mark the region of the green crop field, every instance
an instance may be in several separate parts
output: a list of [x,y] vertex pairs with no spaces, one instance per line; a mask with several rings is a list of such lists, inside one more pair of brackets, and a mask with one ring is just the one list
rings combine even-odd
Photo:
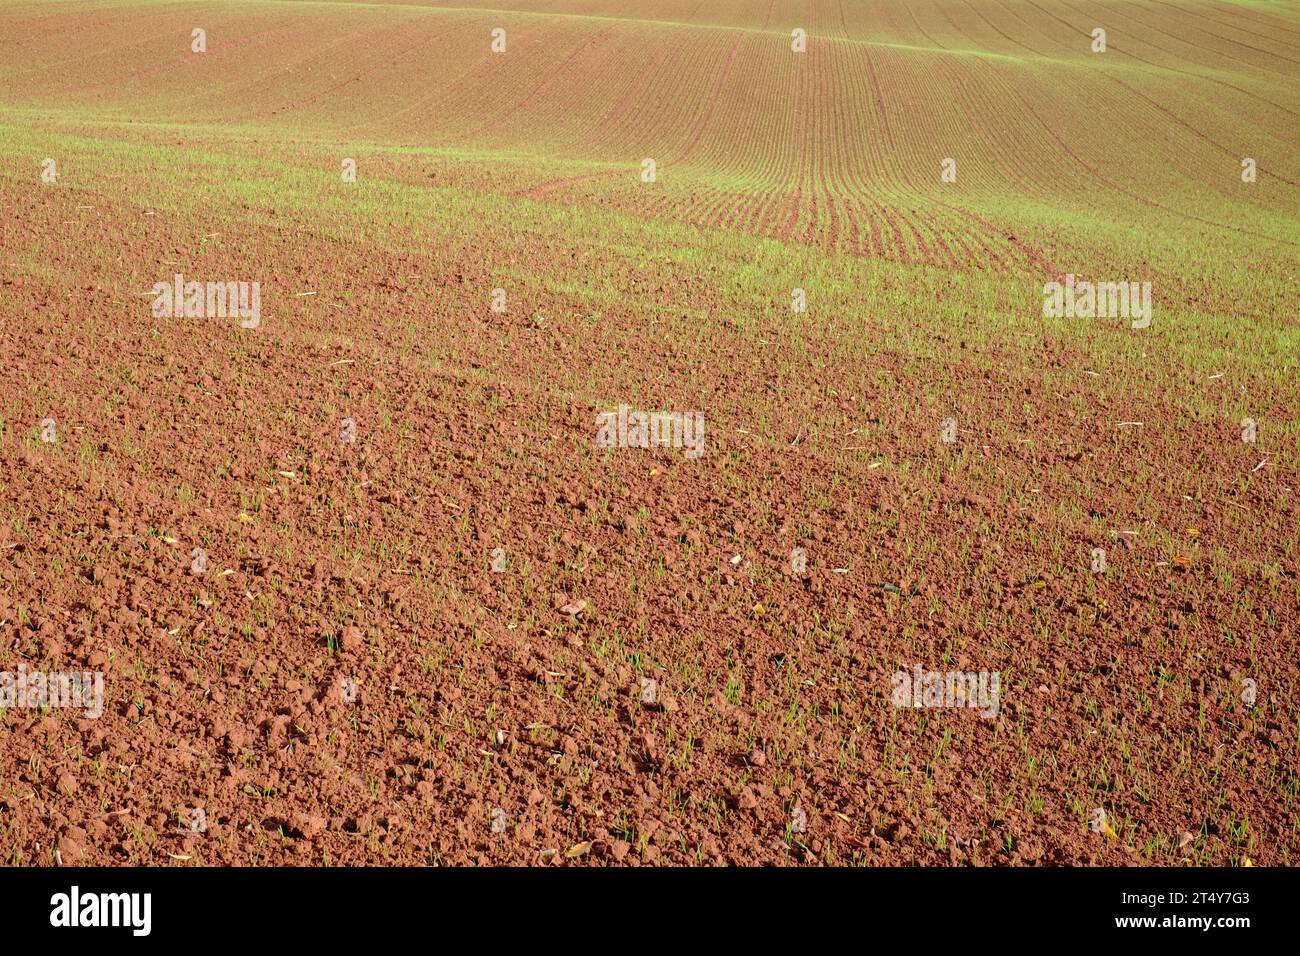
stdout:
[[[87,719],[0,702],[0,853],[10,864],[361,864],[1293,865],[1297,851],[1300,410],[1300,5],[1277,0],[763,0],[456,0],[452,3],[86,0],[0,1],[0,623],[0,667],[103,672],[103,716]],[[891,677],[913,669],[998,676],[998,700],[970,706],[891,697]],[[637,446],[636,415],[682,428],[703,421],[702,455],[666,432]],[[212,286],[257,292],[256,314],[214,307]],[[599,422],[628,408],[612,448]]]

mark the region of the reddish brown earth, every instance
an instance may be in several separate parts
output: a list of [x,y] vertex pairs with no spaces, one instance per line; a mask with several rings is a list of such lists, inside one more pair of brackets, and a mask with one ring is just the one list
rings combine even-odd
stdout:
[[[509,22],[520,61],[489,61],[486,13],[356,5],[221,5],[208,61],[185,55],[191,11],[168,11],[162,33],[137,9],[1,7],[0,186],[0,671],[102,671],[105,710],[0,708],[0,858],[10,865],[1291,865],[1300,851],[1298,455],[1295,248],[1287,228],[1295,128],[1260,120],[1261,189],[1239,198],[1238,144],[1190,153],[1202,117],[1162,86],[1161,107],[1116,106],[1087,137],[1040,127],[1082,88],[1121,98],[1182,62],[1118,30],[1115,76],[1074,50],[1081,33],[1016,19],[1024,4],[930,6],[811,4],[812,47],[839,71],[805,76],[787,64],[788,31],[764,2],[751,23],[727,23],[730,9],[666,0],[642,23],[579,14]],[[1142,334],[1122,320],[1044,321],[1041,283],[1067,270],[1154,281],[1158,319]],[[619,407],[703,412],[706,454],[596,447],[596,413]],[[912,667],[1000,674],[1000,713],[892,707],[891,675]],[[148,290],[178,272],[196,280],[261,282],[262,320],[154,317]],[[1206,51],[1205,76],[1224,76],[1229,55],[1265,64],[1295,47],[1270,19],[1213,8],[1237,33],[1275,32],[1266,52]],[[962,193],[933,182],[951,130],[977,119],[988,156],[962,157]],[[803,138],[796,119],[837,96],[856,103]],[[1204,77],[1220,97],[1203,115],[1221,126],[1241,101]],[[649,152],[660,157],[658,191],[642,190],[637,165]],[[1166,15],[1203,45],[1212,19]],[[1196,122],[1129,130],[1124,113]],[[358,156],[358,181],[340,184],[340,157]],[[39,182],[42,157],[58,157],[59,182]],[[630,74],[619,55],[641,57],[653,76]],[[1244,416],[1260,423],[1257,443],[1239,437]]]
[[[180,265],[188,275],[233,274],[250,250],[268,276],[262,328],[244,331],[234,320],[156,320],[103,265],[168,237],[163,214],[141,230],[131,208],[102,204],[71,223],[53,198],[24,209],[23,241],[61,278],[6,277],[5,300],[33,318],[4,326],[0,629],[7,657],[34,669],[103,669],[108,699],[102,718],[11,708],[0,731],[5,849],[12,863],[568,863],[673,863],[1140,863],[1146,841],[1164,841],[1152,861],[1286,862],[1296,843],[1287,802],[1295,798],[1295,570],[1272,556],[1295,544],[1294,472],[1252,471],[1260,456],[1225,427],[1188,427],[1172,394],[1142,403],[1142,429],[1098,426],[1131,417],[1131,394],[1088,383],[1067,343],[1045,334],[1033,367],[979,355],[944,332],[950,359],[925,361],[881,347],[864,363],[832,363],[839,342],[833,321],[816,343],[769,322],[759,331],[723,322],[705,342],[683,341],[679,327],[637,351],[633,304],[589,325],[573,300],[540,294],[506,317],[490,313],[480,261],[326,245],[305,233],[239,224],[249,243],[195,245]],[[644,406],[706,409],[706,456],[593,448],[594,411],[554,376],[559,363],[595,377],[589,393],[645,396]],[[1001,671],[1001,716],[890,708],[890,673],[913,666]],[[964,426],[955,448],[934,440],[941,409],[916,406],[937,383]],[[73,236],[110,238],[131,229],[102,261],[59,252]],[[1087,812],[1099,806],[1124,825],[1117,840],[1089,831]],[[1058,376],[1088,395],[1083,416],[1055,390]],[[1113,576],[1090,574],[1090,547],[1106,546]],[[1258,709],[1237,700],[1245,675],[1259,680]],[[660,706],[640,704],[641,677],[659,680]],[[807,575],[790,573],[788,552],[807,548]],[[1070,502],[1081,514],[1070,522],[1038,502]],[[807,836],[787,833],[793,808],[807,812]],[[205,575],[189,574],[193,546],[210,555]],[[59,422],[57,444],[36,437],[46,415]],[[206,810],[206,833],[185,832],[194,807]],[[341,418],[357,421],[355,444],[338,440]],[[491,573],[492,548],[506,548],[507,572]],[[492,834],[489,813],[500,807],[508,830]],[[1225,553],[1241,578],[1215,575]],[[587,602],[576,616],[555,610],[570,599]],[[1139,472],[1133,458],[1168,464]]]

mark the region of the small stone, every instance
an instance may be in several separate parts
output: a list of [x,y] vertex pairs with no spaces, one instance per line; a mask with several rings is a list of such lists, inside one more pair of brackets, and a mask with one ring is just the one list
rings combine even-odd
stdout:
[[642,677],[640,680],[640,700],[642,704],[652,706],[658,704],[658,686],[657,681],[651,678]]

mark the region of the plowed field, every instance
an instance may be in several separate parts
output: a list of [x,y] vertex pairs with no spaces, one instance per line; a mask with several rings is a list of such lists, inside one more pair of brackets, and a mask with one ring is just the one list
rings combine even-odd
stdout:
[[[1300,499],[1300,7],[1266,0],[724,0],[457,0],[453,3],[83,0],[0,2],[0,673],[0,801],[0,858],[13,865],[535,864],[540,865],[1293,865],[1300,854]],[[14,691],[55,674],[99,674],[103,699],[64,702]],[[1052,290],[1104,283],[1094,305],[1051,310]],[[636,447],[636,416],[668,411],[661,447]]]

